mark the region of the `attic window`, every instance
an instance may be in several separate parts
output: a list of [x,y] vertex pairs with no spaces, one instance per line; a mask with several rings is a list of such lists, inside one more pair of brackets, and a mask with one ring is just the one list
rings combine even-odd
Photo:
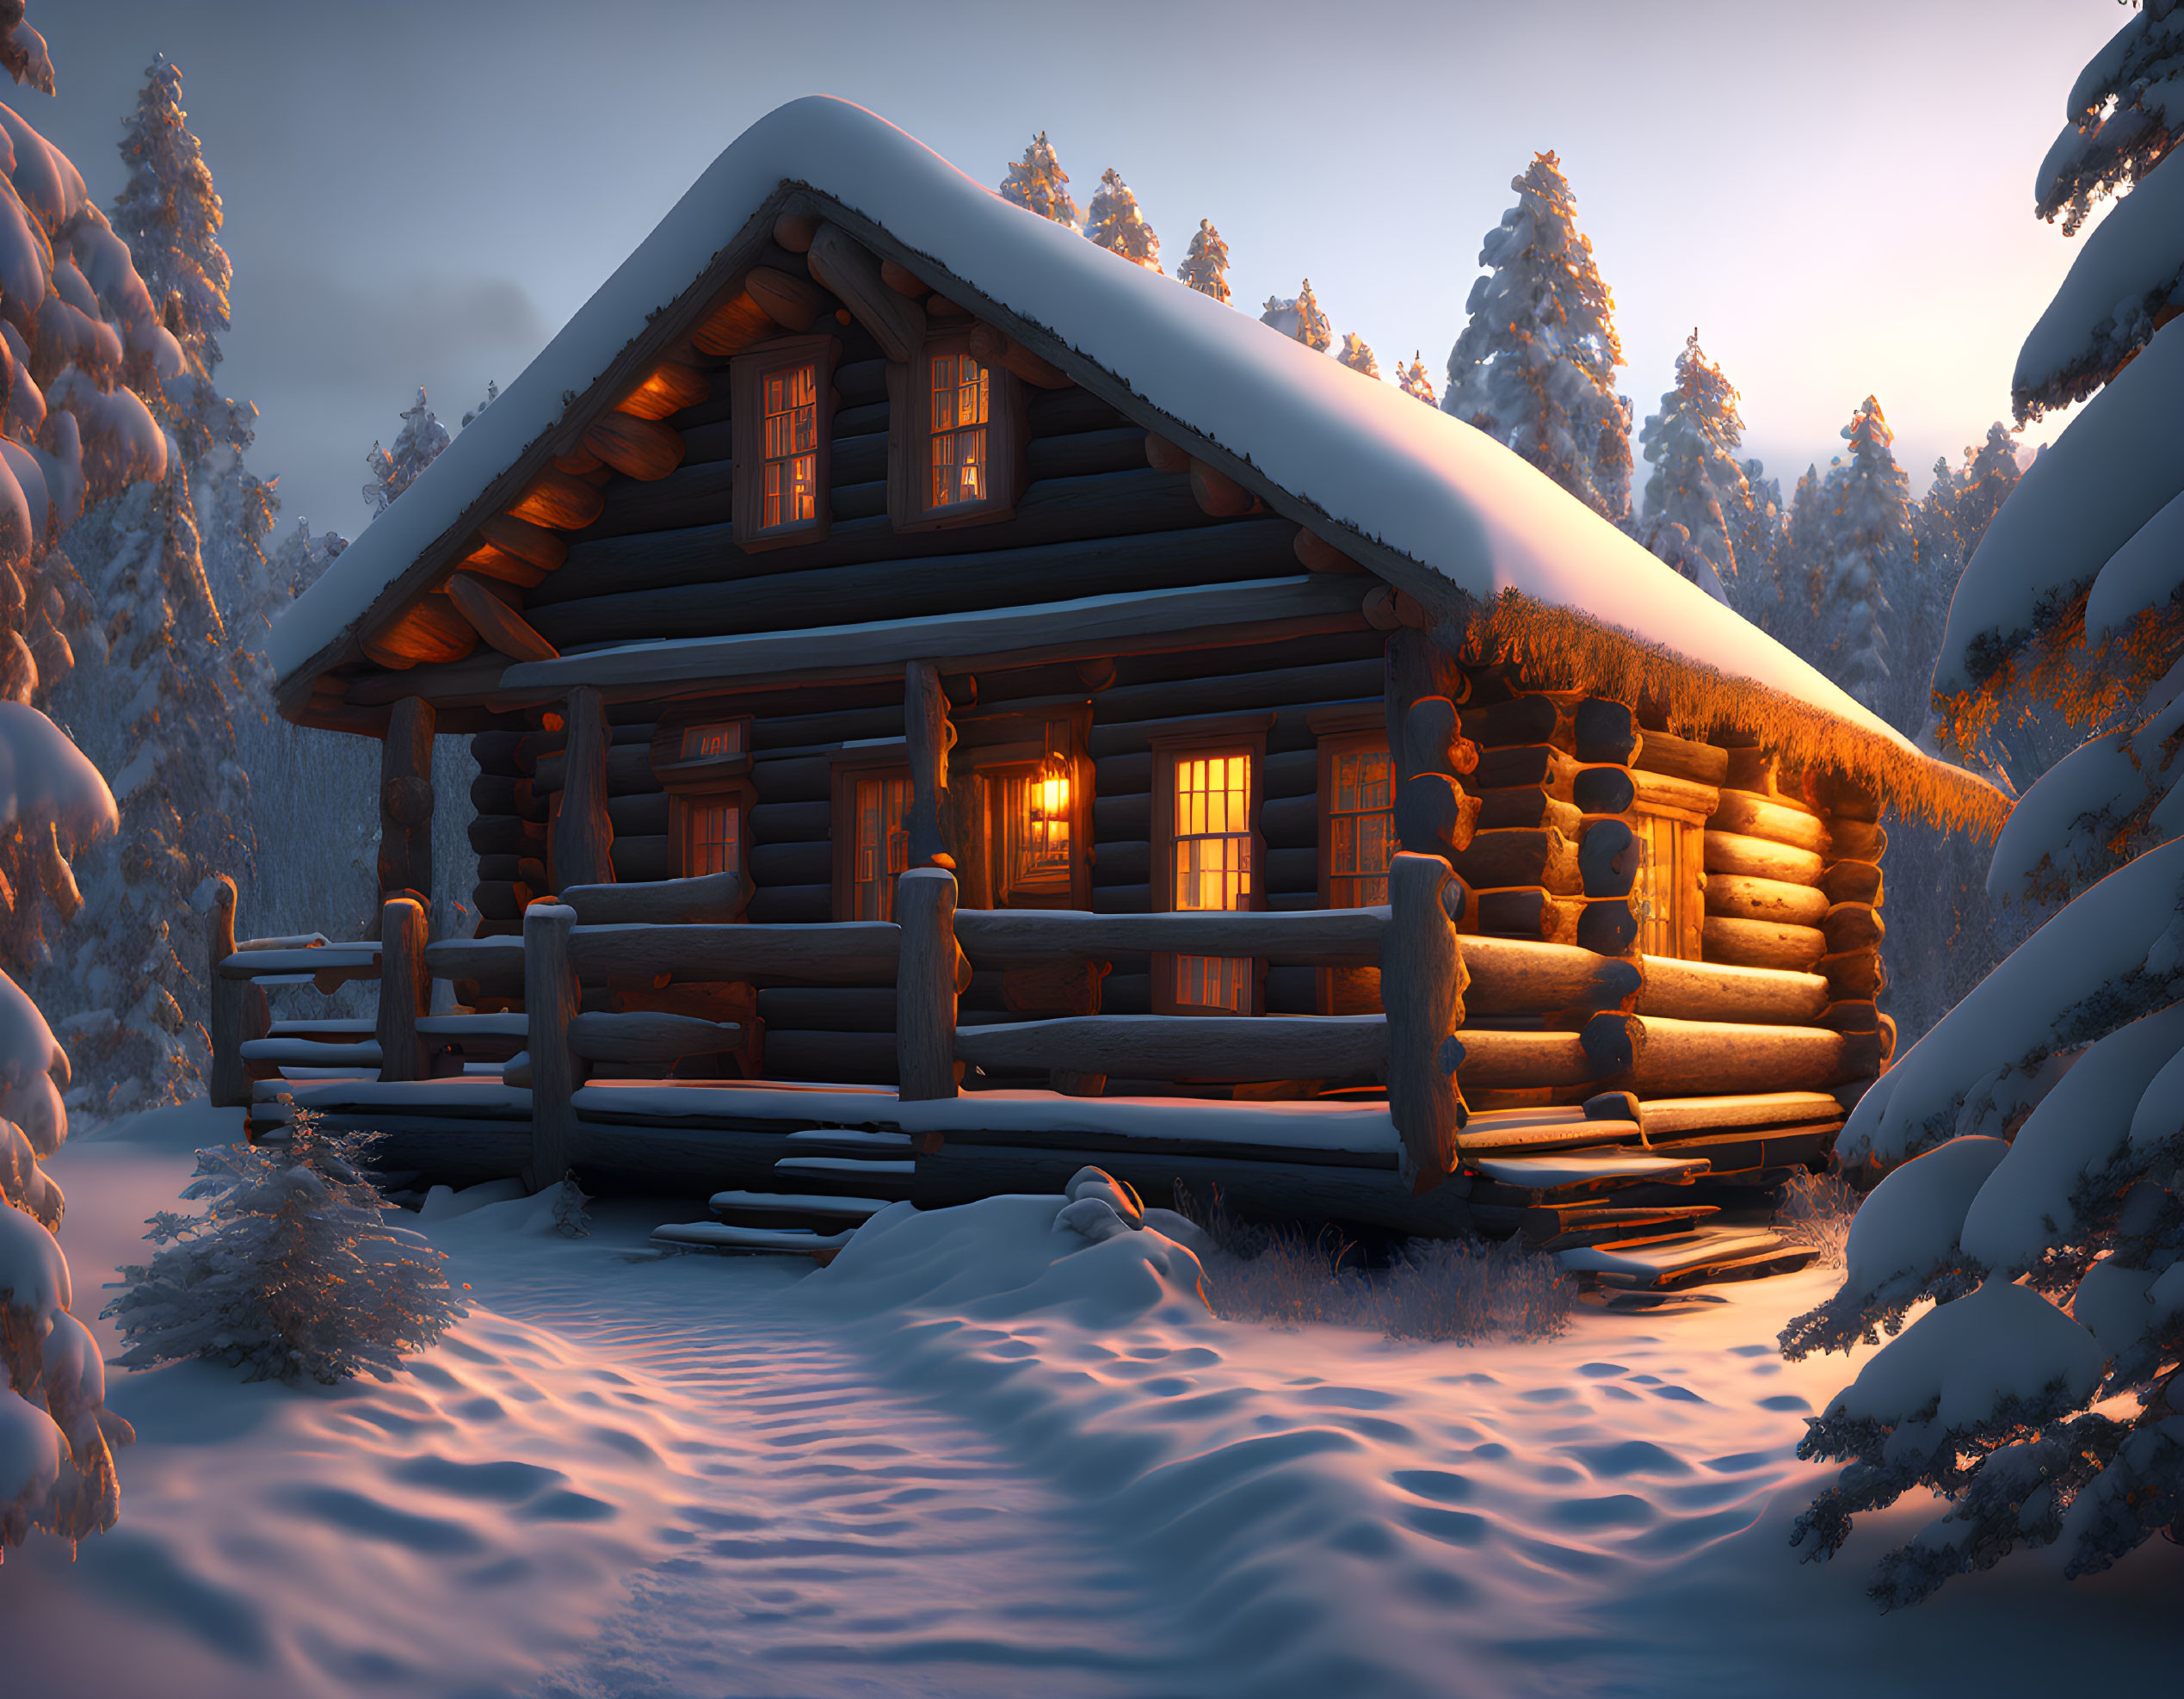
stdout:
[[1011,517],[1022,467],[1021,415],[1017,381],[1006,371],[973,355],[967,330],[931,336],[910,362],[890,365],[891,416],[907,428],[891,431],[890,510],[898,528],[918,530]]
[[746,551],[819,541],[826,535],[830,519],[830,448],[834,405],[833,374],[841,343],[830,335],[777,339],[734,360],[731,370],[735,458],[731,503],[735,541]]

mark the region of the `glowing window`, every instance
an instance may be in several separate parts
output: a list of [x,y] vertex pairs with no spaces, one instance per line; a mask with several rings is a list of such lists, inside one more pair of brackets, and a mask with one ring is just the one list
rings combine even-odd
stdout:
[[694,798],[686,804],[684,871],[687,877],[740,871],[740,806],[733,800],[720,798]]
[[1068,891],[1071,864],[1071,782],[1065,771],[1046,771],[1012,776],[1007,781],[1005,796],[1005,883],[1008,893]]
[[683,731],[680,751],[682,759],[736,756],[744,752],[746,721],[740,720],[731,721],[690,726]]
[[1629,817],[1638,840],[1639,865],[1628,901],[1639,923],[1638,948],[1645,955],[1697,959],[1701,950],[1698,905],[1704,836],[1702,828],[1640,811]]
[[854,781],[854,843],[852,871],[852,917],[867,920],[891,920],[895,880],[908,868],[908,834],[905,819],[911,800],[911,782],[908,775],[862,777]]
[[935,509],[984,502],[989,496],[989,427],[991,417],[991,387],[989,370],[966,354],[947,354],[930,358],[931,411],[928,506]]
[[[1177,911],[1237,911],[1249,908],[1253,886],[1249,753],[1178,757],[1174,764],[1173,827],[1173,909]],[[1249,1003],[1252,974],[1250,958],[1172,957],[1173,998],[1178,1005],[1242,1010]]]
[[1390,757],[1385,749],[1338,751],[1332,757],[1331,790],[1328,800],[1329,887],[1330,907],[1358,907],[1388,902],[1388,868],[1394,845]]
[[818,414],[815,365],[807,364],[767,374],[762,380],[762,529],[770,529],[812,522],[817,518]]

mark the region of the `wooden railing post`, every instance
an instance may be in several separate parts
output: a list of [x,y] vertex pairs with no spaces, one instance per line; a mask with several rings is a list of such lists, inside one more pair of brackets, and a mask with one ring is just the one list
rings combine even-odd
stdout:
[[435,796],[431,776],[435,717],[435,707],[420,698],[410,697],[393,704],[382,751],[381,840],[377,862],[381,895],[409,890],[429,901],[433,886],[432,823]]
[[382,1081],[410,1081],[426,1077],[416,1022],[428,1007],[429,981],[425,958],[429,922],[423,903],[413,896],[387,897],[381,905],[379,995],[376,1034],[381,1053],[379,1078]]
[[219,973],[219,964],[236,951],[237,889],[231,878],[216,874],[213,905],[207,916],[210,1067],[207,1097],[215,1107],[247,1107],[251,1101],[252,1078],[240,1050],[244,1041],[265,1035],[268,1025],[264,990],[250,980],[225,979]]
[[579,885],[608,884],[615,880],[610,853],[614,833],[608,813],[608,771],[611,734],[602,699],[595,689],[579,687],[571,691],[565,706],[566,738],[565,768],[560,811],[552,832],[552,879],[558,892]]
[[534,1192],[558,1183],[570,1169],[577,1150],[577,1128],[572,1095],[580,1083],[578,1061],[570,1046],[570,1026],[578,1009],[579,985],[569,950],[576,911],[559,904],[534,903],[524,912],[523,967],[527,1052],[531,1072],[533,1141],[527,1182]]
[[1391,917],[1384,936],[1381,987],[1387,1022],[1389,1109],[1400,1140],[1401,1168],[1415,1195],[1430,1190],[1456,1168],[1459,1134],[1467,1113],[1456,1076],[1463,1049],[1455,1034],[1464,1019],[1463,994],[1468,980],[1457,935],[1444,906],[1443,891],[1455,877],[1446,859],[1400,852],[1391,858],[1390,879]]
[[898,879],[895,918],[902,931],[898,969],[897,1041],[899,1098],[904,1102],[953,1098],[957,1094],[954,1065],[959,949],[954,933],[957,888],[954,875],[941,868],[913,868]]
[[906,664],[905,701],[905,733],[912,782],[911,816],[909,825],[909,866],[953,866],[947,839],[949,751],[954,735],[937,666],[929,661],[912,661]]

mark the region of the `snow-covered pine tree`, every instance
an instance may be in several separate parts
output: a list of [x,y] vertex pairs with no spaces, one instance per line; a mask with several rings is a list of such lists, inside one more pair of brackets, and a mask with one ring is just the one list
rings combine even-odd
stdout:
[[[2070,132],[2043,167],[2042,200],[2088,200],[2113,170],[2138,182],[2094,232],[2021,357],[2013,398],[2021,417],[2075,398],[2088,370],[2100,388],[2017,483],[1982,538],[1955,596],[1933,688],[1943,748],[1976,756],[1996,722],[2029,714],[2070,724],[2118,698],[2130,704],[2122,729],[2087,742],[2026,788],[1996,845],[1989,890],[2048,910],[2050,917],[1860,1101],[1839,1142],[1843,1159],[1888,1171],[1854,1221],[1843,1290],[1785,1332],[1792,1352],[1837,1348],[1896,1329],[1922,1300],[1937,1305],[1890,1342],[1812,1423],[1800,1453],[1847,1466],[1794,1531],[1824,1556],[1838,1550],[1855,1517],[1925,1486],[1950,1501],[1943,1517],[1883,1560],[1870,1591],[1885,1606],[1916,1602],[1955,1574],[1988,1567],[2017,1548],[2067,1541],[2066,1577],[2104,1570],[2158,1531],[2184,1540],[2184,840],[2179,841],[2184,616],[2176,606],[2184,471],[2166,446],[2184,434],[2184,331],[2173,326],[2115,349],[2108,306],[2142,280],[2184,272],[2184,232],[2163,199],[2183,166],[2094,148],[2105,119],[2072,94],[2082,164],[2050,181]],[[2166,4],[2132,19],[2077,83],[2082,92],[2178,15]],[[2172,35],[2168,70],[2184,72],[2184,41]]]
[[1080,223],[1080,209],[1068,191],[1069,176],[1063,169],[1043,129],[1028,144],[1022,159],[1010,166],[999,191],[1002,198],[1042,217],[1074,228]]
[[390,453],[375,440],[365,460],[373,481],[362,486],[362,497],[374,516],[383,512],[447,447],[452,438],[430,408],[423,386],[419,386],[414,405],[401,414],[403,424]]
[[1850,459],[1831,473],[1826,489],[1829,504],[1829,547],[1819,580],[1820,653],[1817,663],[1855,700],[1900,726],[1904,695],[1891,640],[1892,610],[1915,584],[1917,550],[1910,523],[1908,484],[1891,450],[1892,437],[1876,399],[1869,396],[1842,432],[1850,445]]
[[244,1379],[335,1384],[362,1372],[389,1380],[403,1356],[434,1343],[465,1311],[442,1271],[446,1257],[416,1231],[388,1222],[386,1202],[368,1173],[376,1133],[325,1133],[312,1110],[299,1109],[286,1146],[240,1143],[198,1152],[196,1177],[181,1195],[210,1201],[202,1217],[163,1210],[151,1220],[151,1263],[122,1269],[122,1290],[101,1313],[118,1319],[126,1346],[118,1362],[133,1368],[200,1356],[250,1369]]
[[1202,219],[1198,231],[1194,234],[1187,255],[1177,269],[1176,277],[1194,289],[1225,304],[1230,300],[1231,293],[1226,276],[1229,261],[1227,245],[1210,220]]
[[[212,872],[250,873],[255,853],[248,775],[237,759],[233,717],[256,663],[231,641],[207,560],[256,550],[271,520],[271,492],[241,466],[254,410],[219,398],[209,379],[226,319],[227,263],[217,241],[222,209],[179,105],[180,73],[158,59],[120,145],[130,174],[115,204],[133,246],[114,243],[133,274],[163,280],[157,318],[173,356],[131,358],[120,369],[163,448],[157,477],[95,482],[67,544],[103,621],[97,665],[78,669],[53,699],[96,761],[114,775],[122,830],[79,868],[89,911],[77,937],[40,979],[40,994],[79,1050],[77,1101],[113,1109],[172,1100],[192,1087],[205,1060],[205,985],[175,941],[197,936],[190,899]],[[213,524],[233,529],[207,548],[205,532]]]
[[1702,351],[1695,327],[1676,363],[1676,387],[1663,395],[1660,412],[1647,418],[1640,439],[1644,458],[1653,466],[1644,490],[1644,513],[1636,533],[1653,553],[1726,602],[1732,599],[1739,572],[1736,543],[1750,528],[1752,495],[1737,454],[1743,427],[1737,409],[1737,392]]
[[1381,376],[1376,357],[1371,347],[1354,333],[1345,333],[1342,348],[1336,356],[1342,365],[1377,380]]
[[1095,191],[1090,205],[1085,234],[1095,244],[1154,272],[1161,271],[1159,238],[1143,218],[1134,194],[1115,170],[1110,167],[1103,172],[1100,188]]
[[1429,374],[1422,363],[1422,350],[1414,350],[1413,359],[1407,366],[1398,365],[1397,380],[1404,392],[1431,406],[1438,406],[1438,402]]
[[[11,150],[3,167],[19,217],[0,227],[0,270],[10,281],[0,305],[0,352],[9,389],[0,416],[0,956],[18,976],[49,960],[49,933],[83,906],[68,857],[116,826],[114,801],[98,773],[52,721],[29,704],[71,671],[72,647],[62,629],[89,610],[56,534],[80,511],[87,480],[104,491],[114,479],[163,470],[164,444],[136,398],[112,388],[126,356],[159,377],[182,372],[180,349],[71,162],[10,112]],[[71,1541],[114,1525],[120,1501],[111,1448],[133,1437],[127,1423],[105,1411],[102,1353],[74,1314],[69,1267],[52,1236],[65,1199],[40,1165],[66,1137],[70,1060],[37,1008],[7,973],[0,973],[0,1553],[40,1528]],[[17,0],[0,0],[0,65],[51,95],[54,86],[44,43]]]
[[1511,182],[1521,199],[1484,241],[1478,262],[1489,273],[1474,282],[1466,303],[1468,323],[1452,350],[1441,407],[1503,442],[1613,522],[1622,523],[1630,508],[1630,404],[1614,392],[1614,372],[1624,361],[1613,320],[1613,299],[1595,263],[1590,241],[1577,230],[1574,200],[1555,154],[1549,151]]
[[1299,294],[1294,298],[1269,297],[1262,313],[1262,322],[1318,351],[1329,352],[1333,345],[1331,324],[1318,306],[1308,277],[1302,281]]

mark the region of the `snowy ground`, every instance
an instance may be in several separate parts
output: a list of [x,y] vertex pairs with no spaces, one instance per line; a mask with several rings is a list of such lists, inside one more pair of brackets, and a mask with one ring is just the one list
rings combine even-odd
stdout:
[[[644,1235],[688,1205],[596,1207],[589,1239],[545,1234],[523,1202],[483,1208],[430,1229],[474,1291],[472,1318],[392,1383],[290,1392],[195,1363],[114,1377],[108,1400],[143,1436],[122,1457],[123,1523],[71,1561],[49,1539],[11,1554],[0,1579],[10,1689],[59,1694],[737,1696],[1077,1694],[1893,1695],[2059,1690],[2097,1653],[2104,1686],[2172,1681],[2184,1554],[2158,1546],[2107,1577],[2064,1586],[2049,1554],[2024,1555],[1914,1611],[1879,1617],[1860,1591],[1872,1558],[1930,1514],[1922,1504],[1872,1521],[1833,1566],[1799,1566],[1784,1533],[1819,1474],[1792,1457],[1804,1415],[1849,1378],[1842,1359],[1784,1365],[1771,1344],[1781,1321],[1829,1289],[1825,1272],[1723,1289],[1728,1301],[1648,1318],[1587,1313],[1549,1346],[1397,1346],[1360,1333],[1231,1325],[1190,1313],[1187,1258],[1149,1257],[1143,1235],[1094,1245],[1048,1226],[1057,1204],[998,1200],[942,1216],[910,1217],[816,1276],[801,1262],[648,1255]],[[196,1108],[143,1118],[71,1144],[52,1167],[71,1198],[62,1237],[83,1301],[120,1260],[141,1258],[141,1218],[174,1201],[195,1146],[238,1121]]]

